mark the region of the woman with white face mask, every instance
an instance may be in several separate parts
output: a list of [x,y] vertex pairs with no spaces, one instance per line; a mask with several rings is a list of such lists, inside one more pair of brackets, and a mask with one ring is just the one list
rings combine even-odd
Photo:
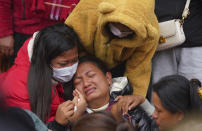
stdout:
[[[79,40],[77,34],[69,27],[62,24],[56,24],[58,25],[50,26],[38,32],[34,33],[33,37],[29,39],[25,42],[23,46],[18,53],[15,63],[11,69],[3,75],[1,83],[3,88],[5,92],[7,102],[9,106],[16,106],[21,108],[30,110],[36,114],[40,119],[46,122],[54,120],[55,115],[57,109],[60,104],[64,102],[64,91],[61,83],[69,82],[72,78],[77,68],[78,58],[77,45],[79,44]],[[66,104],[71,107],[72,103]]]

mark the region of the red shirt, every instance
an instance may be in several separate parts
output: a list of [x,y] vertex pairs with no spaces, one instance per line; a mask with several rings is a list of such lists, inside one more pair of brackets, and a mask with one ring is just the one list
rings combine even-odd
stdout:
[[12,32],[16,32],[24,34],[32,34],[37,31],[47,26],[55,24],[59,22],[63,22],[74,8],[79,1],[80,0],[0,0],[0,37],[3,37],[9,35],[14,33]]

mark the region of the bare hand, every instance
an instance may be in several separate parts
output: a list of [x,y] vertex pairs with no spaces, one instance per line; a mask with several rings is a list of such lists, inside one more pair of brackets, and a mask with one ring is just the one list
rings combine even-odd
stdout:
[[73,92],[74,96],[74,99],[72,100],[75,105],[76,109],[74,112],[73,116],[70,118],[70,121],[73,123],[78,120],[79,117],[83,115],[86,109],[87,105],[87,104],[86,100],[82,94],[83,93],[80,93],[76,88]]
[[134,108],[138,105],[143,103],[145,100],[146,99],[142,96],[136,95],[128,95],[124,96],[120,96],[116,97],[115,101],[118,101],[117,105],[118,104],[120,109],[122,113],[123,114],[127,114],[129,110],[133,109]]
[[14,40],[13,35],[8,35],[10,36],[7,36],[0,38],[0,51],[1,53],[7,55],[5,56],[9,56],[13,55],[14,51],[13,46],[14,48]]
[[74,106],[75,106],[73,102],[68,100],[68,101],[65,102],[59,105],[57,111],[56,110],[56,115],[55,119],[59,124],[63,125],[67,125],[69,118],[70,120],[74,113]]
[[73,92],[74,96],[73,102],[74,102],[76,106],[82,108],[82,109],[86,109],[87,105],[87,104],[86,100],[84,96],[79,90],[75,89]]

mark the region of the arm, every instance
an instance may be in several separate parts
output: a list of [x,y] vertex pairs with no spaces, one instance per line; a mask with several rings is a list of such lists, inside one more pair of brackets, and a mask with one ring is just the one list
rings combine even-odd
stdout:
[[146,27],[148,34],[147,33],[147,38],[144,40],[143,41],[144,45],[137,47],[131,56],[127,61],[126,65],[126,69],[125,74],[128,78],[133,88],[133,95],[123,96],[118,96],[116,99],[116,100],[121,101],[122,105],[121,104],[123,113],[125,113],[129,112],[127,111],[132,109],[138,105],[143,103],[145,100],[145,98],[149,84],[151,72],[151,60],[153,56],[157,46],[159,38],[159,34],[158,30],[157,30],[150,25],[147,25]]
[[122,114],[122,113],[119,102],[116,103],[112,106],[111,111],[112,115],[113,115],[117,122],[122,122],[123,121]]
[[10,0],[0,0],[0,28],[1,26],[0,31],[0,52],[1,52],[6,55],[12,55],[13,53],[13,46],[14,42],[13,35],[12,36],[13,32],[13,28],[12,11],[12,1]]
[[146,96],[148,86],[149,86],[150,77],[151,73],[151,60],[156,49],[157,41],[156,44],[153,44],[149,43],[142,47],[137,48],[134,52],[132,56],[131,56],[129,60],[127,60],[126,66],[126,70],[125,75],[128,76],[129,81],[130,81],[133,88],[134,89],[133,94],[138,95],[144,97]]
[[147,114],[147,115],[151,117],[155,109],[153,105],[151,105],[151,104],[146,98],[144,102],[145,103],[140,104],[140,106]]
[[[6,96],[6,102],[8,105],[9,106],[14,107],[18,107],[24,109],[30,110],[31,111],[30,103],[28,99],[25,99],[20,96]],[[22,95],[24,95],[23,93]]]

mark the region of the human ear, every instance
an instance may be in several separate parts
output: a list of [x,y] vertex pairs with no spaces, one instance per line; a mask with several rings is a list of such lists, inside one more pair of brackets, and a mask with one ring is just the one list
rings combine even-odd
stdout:
[[112,76],[110,72],[107,72],[106,75],[105,75],[110,86],[112,83]]

